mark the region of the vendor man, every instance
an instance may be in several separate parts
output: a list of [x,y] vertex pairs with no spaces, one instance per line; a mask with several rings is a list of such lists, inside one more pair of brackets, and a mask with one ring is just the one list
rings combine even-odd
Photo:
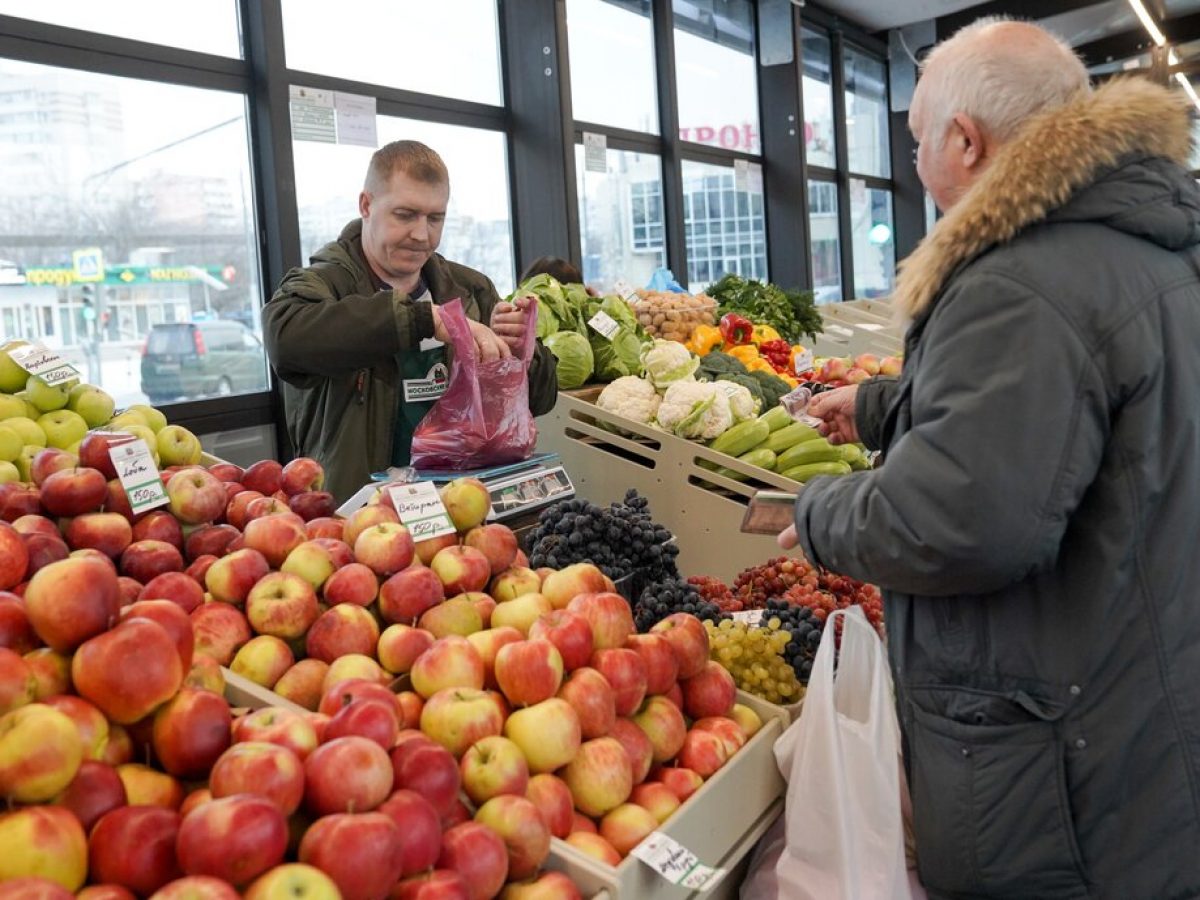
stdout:
[[[381,148],[372,157],[359,200],[360,217],[346,225],[338,239],[315,253],[308,267],[291,269],[262,313],[267,352],[282,384],[288,433],[297,454],[317,458],[326,469],[326,488],[342,501],[369,480],[371,473],[409,462],[412,432],[446,387],[448,368],[439,303],[461,298],[481,359],[495,359],[519,351],[527,323],[525,300],[515,306],[501,301],[491,280],[479,272],[447,260],[435,252],[441,240],[449,197],[449,174],[443,161],[432,149],[416,141],[396,141]],[[555,360],[539,343],[529,370],[529,405],[535,417],[552,409],[556,398]]]

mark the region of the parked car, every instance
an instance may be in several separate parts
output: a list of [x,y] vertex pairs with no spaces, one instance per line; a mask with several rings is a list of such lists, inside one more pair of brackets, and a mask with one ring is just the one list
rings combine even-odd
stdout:
[[264,349],[259,338],[239,322],[227,320],[206,320],[189,323],[160,324],[152,327],[143,348],[141,364],[141,388],[151,403],[261,391],[267,389],[267,367]]

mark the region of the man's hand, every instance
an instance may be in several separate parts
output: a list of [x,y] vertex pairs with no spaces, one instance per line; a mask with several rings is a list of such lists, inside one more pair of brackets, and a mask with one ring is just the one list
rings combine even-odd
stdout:
[[[509,345],[487,326],[473,320],[467,320],[473,338],[480,361],[489,361],[512,356]],[[434,324],[434,338],[444,343],[450,343],[450,337],[443,323],[440,311],[435,304],[432,311]]]
[[795,524],[789,526],[777,536],[777,542],[782,549],[786,550],[790,550],[797,546],[798,540]]
[[515,298],[515,303],[501,302],[494,307],[491,318],[491,329],[506,343],[513,356],[521,353],[528,321],[527,312],[531,304],[536,302],[536,298],[526,295]]
[[851,385],[815,395],[809,402],[806,414],[822,420],[817,430],[833,444],[857,443],[859,439],[855,418],[856,400],[859,385]]

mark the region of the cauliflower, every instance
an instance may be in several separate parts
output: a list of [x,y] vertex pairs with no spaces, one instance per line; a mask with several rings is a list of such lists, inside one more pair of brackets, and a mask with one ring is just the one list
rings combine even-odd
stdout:
[[728,400],[733,418],[734,424],[747,420],[756,416],[761,404],[744,385],[728,381],[717,381],[713,383],[717,388],[724,392]]
[[641,359],[647,375],[656,389],[663,390],[676,381],[694,379],[694,374],[701,361],[679,342],[665,340],[656,340],[642,348]]
[[704,440],[715,438],[728,429],[734,422],[727,395],[713,383],[685,380],[676,382],[667,389],[658,411],[658,423],[665,429],[682,438]]
[[616,379],[605,387],[595,403],[601,409],[647,425],[653,422],[660,405],[660,397],[649,382],[637,376],[627,375]]

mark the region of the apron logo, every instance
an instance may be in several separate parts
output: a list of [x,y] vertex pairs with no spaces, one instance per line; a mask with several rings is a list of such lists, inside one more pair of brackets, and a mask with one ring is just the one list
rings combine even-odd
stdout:
[[404,379],[403,384],[405,402],[430,402],[438,399],[444,394],[448,386],[449,374],[448,369],[444,362],[437,362],[429,370],[424,378],[412,379]]

